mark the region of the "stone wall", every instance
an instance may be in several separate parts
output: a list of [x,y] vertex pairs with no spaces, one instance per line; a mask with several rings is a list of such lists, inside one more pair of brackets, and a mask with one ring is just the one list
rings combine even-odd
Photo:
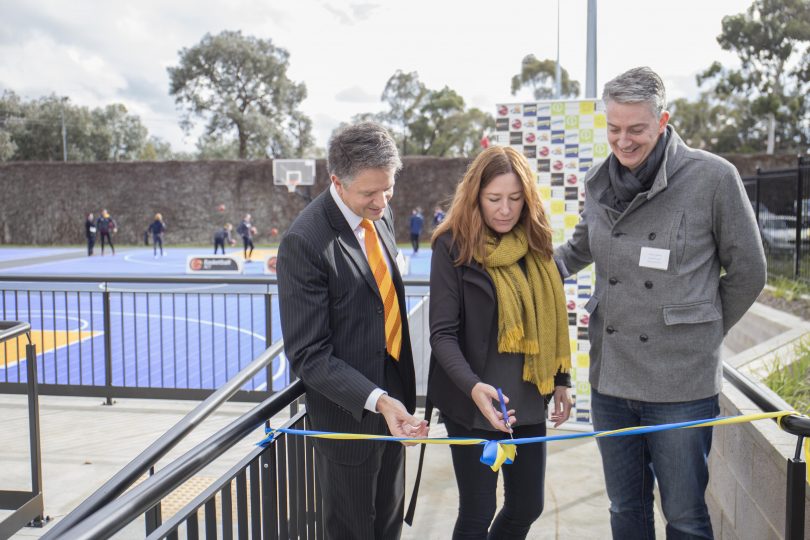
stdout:
[[[168,226],[166,243],[209,243],[216,227],[228,222],[237,225],[245,213],[250,213],[259,231],[258,242],[271,242],[270,231],[275,226],[282,234],[307,203],[307,196],[314,197],[329,186],[325,160],[317,160],[316,183],[311,187],[300,187],[297,194],[290,194],[285,187],[273,185],[271,161],[136,162],[128,163],[12,163],[0,165],[0,189],[5,203],[0,207],[0,244],[74,244],[84,242],[84,215],[91,211],[97,216],[106,207],[119,225],[118,242],[133,244],[141,241],[143,232],[158,211]],[[467,160],[412,157],[404,159],[405,167],[398,177],[393,203],[398,240],[408,241],[408,218],[413,207],[421,206],[427,223],[431,222],[434,205],[448,201],[467,164]],[[225,206],[224,213],[217,210],[221,204]]]
[[[227,221],[236,225],[245,213],[251,213],[259,230],[258,243],[271,242],[270,231],[275,226],[282,234],[307,202],[305,196],[289,194],[285,188],[273,185],[271,160],[256,161],[142,162],[118,163],[49,163],[27,162],[0,164],[0,182],[4,203],[0,208],[0,244],[78,244],[84,242],[84,215],[90,211],[97,215],[106,207],[119,224],[118,243],[140,243],[144,231],[156,212],[161,212],[168,226],[166,243],[210,243],[213,230]],[[427,225],[423,240],[428,240],[434,207],[438,204],[448,205],[457,183],[465,171],[469,160],[460,158],[405,157],[403,171],[399,174],[393,202],[398,241],[408,241],[408,218],[413,207],[421,206]],[[755,156],[728,156],[744,175],[753,173],[757,166],[781,168],[795,166],[795,156]],[[328,186],[325,160],[317,160],[315,185],[310,188],[299,188],[299,193],[314,197]],[[225,204],[225,212],[219,213],[218,207]]]

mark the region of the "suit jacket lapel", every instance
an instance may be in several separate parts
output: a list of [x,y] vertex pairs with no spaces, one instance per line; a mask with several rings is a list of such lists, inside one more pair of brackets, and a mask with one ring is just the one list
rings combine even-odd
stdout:
[[328,190],[323,193],[323,203],[325,207],[326,213],[331,225],[338,233],[338,241],[350,260],[354,263],[358,270],[364,278],[371,289],[379,296],[379,290],[370,268],[368,261],[360,246],[356,236],[349,226],[346,220]]

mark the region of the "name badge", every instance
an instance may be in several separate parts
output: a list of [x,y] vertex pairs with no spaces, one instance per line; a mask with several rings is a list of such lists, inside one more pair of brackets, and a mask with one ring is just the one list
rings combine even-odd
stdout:
[[640,267],[644,267],[662,270],[667,270],[670,253],[671,250],[646,247],[642,247],[640,256],[639,265]]

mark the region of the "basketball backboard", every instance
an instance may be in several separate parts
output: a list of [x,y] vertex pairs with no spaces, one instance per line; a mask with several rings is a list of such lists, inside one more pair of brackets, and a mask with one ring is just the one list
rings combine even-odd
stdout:
[[286,186],[289,192],[293,193],[299,185],[310,186],[314,184],[315,176],[315,159],[273,159],[273,180],[275,185],[281,185]]

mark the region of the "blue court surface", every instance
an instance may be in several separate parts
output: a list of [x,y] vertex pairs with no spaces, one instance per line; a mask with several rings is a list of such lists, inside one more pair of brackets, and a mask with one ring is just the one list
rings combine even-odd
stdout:
[[[104,288],[109,292],[110,361],[113,386],[153,388],[212,389],[221,385],[262,352],[268,344],[281,338],[277,295],[269,274],[267,284],[158,283],[161,276],[184,276],[187,256],[212,254],[211,249],[166,247],[163,257],[155,257],[151,248],[118,249],[116,255],[88,256],[80,248],[0,248],[0,261],[5,275],[35,276],[53,276],[53,282],[1,283],[0,288],[0,315],[5,320],[19,320],[31,323],[33,340],[37,346],[37,364],[40,382],[49,384],[103,386],[106,378],[105,357]],[[0,346],[0,382],[23,382],[26,378],[24,347],[12,341]],[[283,355],[275,359],[270,374],[261,373],[243,388],[251,390],[281,389],[289,383],[288,363]],[[410,248],[402,248],[410,266],[407,276],[428,275],[430,266],[430,249],[423,249],[413,257]],[[244,264],[244,275],[255,278],[264,276],[263,259],[276,253],[275,248],[256,248],[253,257],[257,261]],[[102,283],[104,276],[155,276],[155,284]],[[59,281],[59,276],[99,276],[99,283],[67,283]],[[241,250],[231,249],[228,253],[241,254]],[[412,306],[419,299],[409,299]]]

